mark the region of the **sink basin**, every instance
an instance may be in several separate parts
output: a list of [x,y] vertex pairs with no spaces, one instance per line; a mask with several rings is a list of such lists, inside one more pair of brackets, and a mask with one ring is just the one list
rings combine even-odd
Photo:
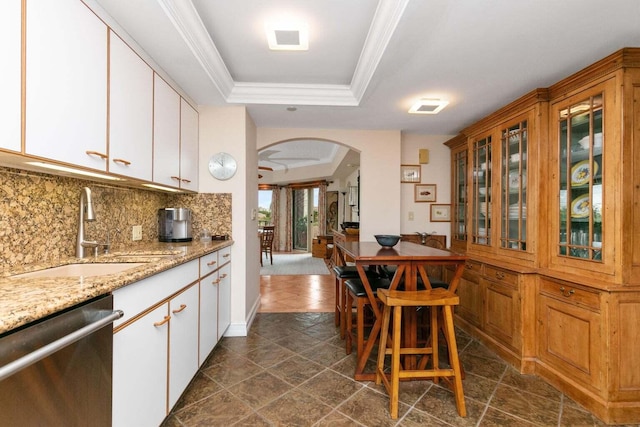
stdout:
[[147,263],[93,263],[69,264],[22,274],[11,276],[11,278],[24,278],[47,277],[57,277],[80,276],[86,277],[112,274],[121,272],[141,266]]

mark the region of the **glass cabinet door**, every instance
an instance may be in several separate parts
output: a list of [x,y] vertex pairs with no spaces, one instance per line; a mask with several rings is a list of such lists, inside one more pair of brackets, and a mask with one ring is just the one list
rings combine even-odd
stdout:
[[474,142],[472,148],[472,153],[473,157],[472,162],[472,198],[472,207],[471,218],[472,224],[471,235],[472,243],[489,246],[491,245],[491,139],[491,135]]
[[467,241],[466,226],[467,194],[467,179],[466,175],[467,163],[467,150],[463,149],[453,153],[453,193],[452,220],[453,224],[452,231],[452,239],[460,241]]
[[501,130],[501,146],[502,150],[501,163],[501,188],[500,247],[503,248],[523,251],[526,250],[526,224],[527,217],[526,213],[527,165],[528,142],[527,121],[526,120]]
[[598,94],[559,111],[559,188],[559,244],[557,250],[559,256],[585,259],[602,262],[602,252],[603,238],[602,233],[603,211],[603,168],[602,155],[604,151],[603,128],[603,94]]

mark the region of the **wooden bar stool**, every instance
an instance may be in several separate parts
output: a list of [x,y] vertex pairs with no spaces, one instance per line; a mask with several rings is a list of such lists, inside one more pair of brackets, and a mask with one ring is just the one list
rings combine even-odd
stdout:
[[[436,383],[440,377],[448,382],[453,390],[459,415],[465,418],[466,412],[462,383],[461,370],[453,324],[453,312],[452,307],[459,304],[459,297],[454,293],[442,288],[436,288],[431,290],[413,291],[398,291],[378,288],[377,297],[383,305],[383,316],[376,372],[376,384],[383,382],[386,390],[390,397],[390,413],[392,419],[396,419],[398,415],[398,406],[399,384],[400,379],[423,379],[432,378]],[[402,313],[404,307],[429,307],[431,311],[430,316],[430,337],[425,347],[413,348],[401,347],[402,332]],[[438,349],[438,313],[441,309],[444,329],[448,349],[450,369],[443,369],[439,368]],[[400,369],[400,355],[422,355],[422,359],[416,369],[411,370]],[[393,330],[391,340],[392,344],[391,348],[387,348],[387,343],[392,307],[393,309]],[[390,374],[384,374],[384,367],[385,355],[391,355],[391,367]],[[431,355],[432,369],[425,369],[429,355]]]
[[[347,311],[346,306],[347,294],[344,282],[349,279],[359,279],[359,274],[355,266],[335,266],[333,269],[335,277],[335,325],[340,327],[340,335],[341,339],[345,339],[346,323],[345,315]],[[375,270],[367,269],[365,271],[368,278],[372,279],[380,277],[379,275]]]

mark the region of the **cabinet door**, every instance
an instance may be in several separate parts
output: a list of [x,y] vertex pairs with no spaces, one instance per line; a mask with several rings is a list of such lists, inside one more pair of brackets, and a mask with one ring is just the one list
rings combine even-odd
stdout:
[[516,288],[492,281],[483,279],[483,286],[485,290],[484,316],[484,329],[487,334],[495,338],[507,346],[519,352],[521,339],[520,335],[520,301],[519,294]]
[[5,0],[0,3],[0,53],[2,60],[0,67],[0,73],[3,77],[0,81],[0,126],[2,132],[0,138],[0,148],[16,151],[21,151],[21,30],[22,26],[21,11],[21,0]]
[[153,71],[143,60],[114,33],[110,31],[109,112],[109,172],[148,181],[152,180],[153,143],[152,139],[153,119]]
[[[602,317],[599,312],[573,302],[566,302],[548,295],[543,291],[538,300],[538,318],[539,330],[538,343],[540,359],[551,366],[560,373],[584,384],[599,388],[604,382],[604,368],[602,364],[603,344]],[[572,288],[558,284],[549,285],[561,289],[562,298],[567,300],[589,298],[582,296]]]
[[107,26],[94,15],[80,0],[61,0],[57,1],[26,1],[26,128],[25,135],[26,153],[99,170],[106,170],[107,99]]
[[466,247],[467,235],[467,227],[466,223],[467,207],[467,148],[465,144],[465,146],[452,151],[453,172],[452,205],[452,231],[452,246],[462,248]]
[[471,219],[471,243],[477,245],[476,248],[484,247],[487,248],[492,245],[492,225],[491,221],[492,213],[492,136],[488,135],[473,141],[471,150],[472,156],[472,196]]
[[169,376],[168,409],[173,407],[197,371],[198,367],[198,315],[199,289],[196,283],[169,301],[170,316],[169,359]]
[[483,299],[482,284],[477,274],[473,273],[465,272],[460,280],[457,291],[461,303],[456,308],[456,314],[471,324],[479,328],[482,326]]
[[217,337],[218,341],[222,338],[227,329],[230,324],[231,300],[231,264],[229,262],[219,269],[219,277],[220,281],[218,290],[219,294],[218,305],[218,330]]
[[528,120],[524,119],[501,129],[501,187],[500,214],[500,248],[509,249],[520,252],[527,250],[527,197],[529,141]]
[[180,98],[179,94],[157,75],[154,75],[154,110],[153,181],[158,184],[179,187],[180,183]]
[[607,177],[621,176],[618,167],[608,167],[606,162],[613,166],[616,156],[606,157],[605,153],[614,153],[620,145],[616,140],[615,117],[615,87],[612,80],[553,105],[551,112],[552,124],[558,129],[551,133],[556,139],[551,141],[557,144],[551,151],[559,155],[550,162],[554,171],[549,201],[551,215],[550,246],[551,264],[565,270],[569,266],[605,274],[614,274],[614,244],[617,231],[616,198],[619,193],[615,188],[618,183]]
[[113,351],[113,388],[112,425],[116,427],[143,426],[157,426],[161,424],[166,415],[167,377],[167,350],[169,325],[168,316],[168,304],[164,304],[128,325],[114,334]]
[[200,284],[200,333],[199,364],[202,365],[217,343],[218,337],[218,291],[219,279],[217,271],[201,279]]
[[181,121],[180,152],[180,178],[181,180],[180,187],[187,190],[198,191],[198,113],[183,99],[181,99]]

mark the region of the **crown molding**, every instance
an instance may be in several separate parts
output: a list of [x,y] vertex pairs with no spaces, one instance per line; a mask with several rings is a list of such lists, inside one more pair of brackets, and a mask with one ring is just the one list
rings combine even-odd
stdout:
[[215,86],[228,103],[261,104],[319,105],[328,106],[358,106],[382,57],[407,5],[410,0],[380,0],[373,19],[350,85],[296,84],[277,84],[254,82],[235,82],[195,8],[191,0],[156,0],[172,23]]

